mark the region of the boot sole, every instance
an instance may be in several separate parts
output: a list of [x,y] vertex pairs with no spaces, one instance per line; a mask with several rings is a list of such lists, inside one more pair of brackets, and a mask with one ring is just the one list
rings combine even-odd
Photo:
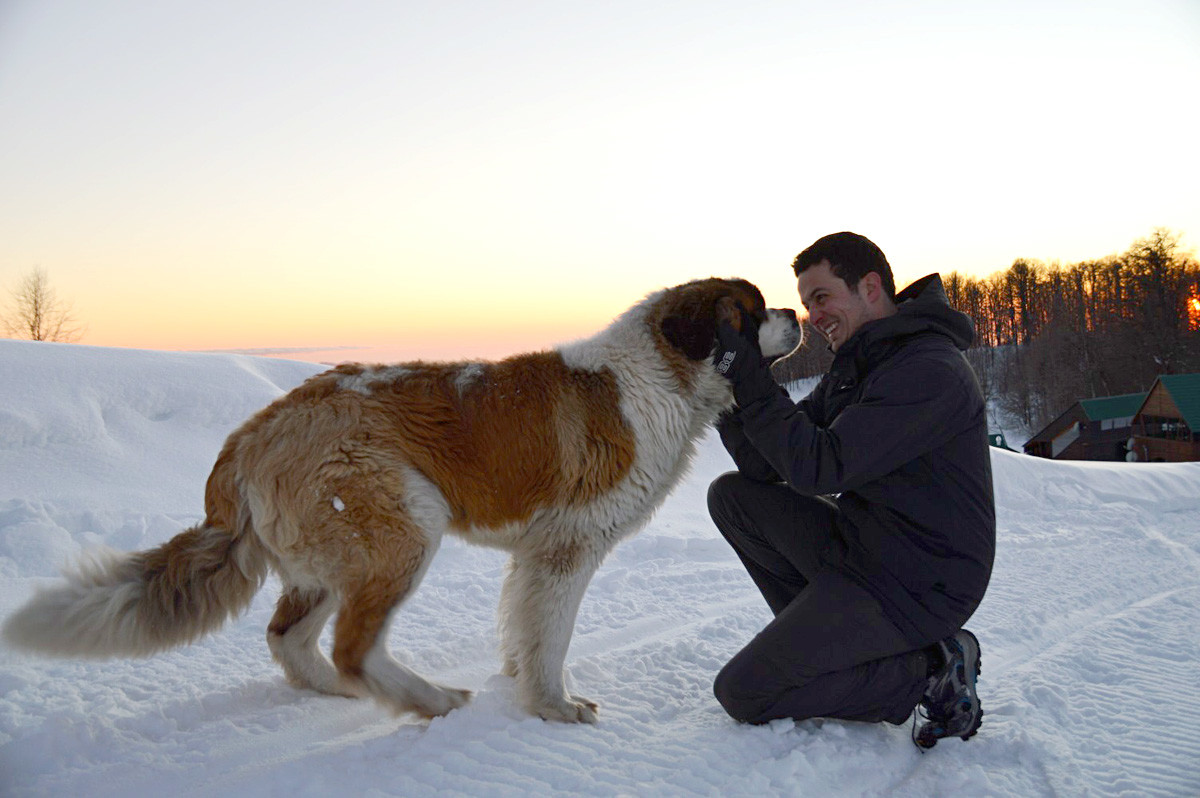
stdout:
[[972,694],[976,697],[977,711],[975,720],[970,730],[960,737],[964,742],[977,734],[982,724],[983,710],[976,691],[976,681],[982,670],[982,657],[977,638],[969,630],[961,630],[969,636],[975,648],[975,661],[974,674],[969,674],[969,687]]

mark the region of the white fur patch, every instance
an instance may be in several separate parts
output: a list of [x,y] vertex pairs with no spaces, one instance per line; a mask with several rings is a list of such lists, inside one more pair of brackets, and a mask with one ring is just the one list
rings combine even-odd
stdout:
[[411,369],[400,365],[392,365],[366,369],[359,374],[341,376],[338,381],[339,388],[346,390],[352,390],[365,395],[370,395],[376,388],[393,383],[411,373]]
[[789,354],[801,345],[803,338],[802,328],[792,316],[782,311],[775,309],[767,309],[768,320],[759,327],[759,344],[764,357],[777,358]]
[[485,366],[480,363],[467,363],[462,366],[455,378],[455,386],[457,391],[461,395],[470,387],[480,382],[483,378],[485,374]]

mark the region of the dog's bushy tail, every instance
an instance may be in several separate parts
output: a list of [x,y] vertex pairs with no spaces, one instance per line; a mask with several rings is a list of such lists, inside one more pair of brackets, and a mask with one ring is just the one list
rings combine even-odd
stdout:
[[3,628],[4,639],[13,646],[55,656],[96,658],[149,655],[190,642],[213,630],[247,606],[266,576],[267,564],[263,547],[253,532],[237,536],[224,528],[206,523],[189,528],[158,548],[136,553],[97,552],[66,576],[66,583],[40,590],[32,599],[9,618]]

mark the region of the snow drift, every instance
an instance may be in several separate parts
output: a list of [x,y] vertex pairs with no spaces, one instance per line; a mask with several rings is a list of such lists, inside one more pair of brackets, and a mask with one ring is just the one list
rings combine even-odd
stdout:
[[[474,702],[432,722],[392,717],[373,704],[294,690],[271,660],[264,637],[278,585],[271,580],[246,613],[196,645],[148,659],[95,662],[39,659],[0,648],[0,792],[7,795],[276,794],[475,795],[1037,795],[1200,794],[1200,699],[1191,687],[1200,669],[1200,464],[1062,464],[994,450],[999,534],[993,585],[971,624],[982,643],[984,726],[971,742],[947,740],[924,756],[910,744],[908,728],[827,721],[741,726],[726,718],[710,693],[715,672],[768,620],[768,609],[706,516],[704,496],[708,481],[731,466],[714,434],[704,440],[690,474],[640,535],[619,546],[595,577],[583,604],[567,664],[576,686],[603,705],[598,727],[572,727],[528,717],[514,706],[511,681],[499,676],[493,625],[504,556],[448,539],[391,636],[396,655],[431,677],[477,690]],[[158,545],[201,518],[204,482],[225,436],[251,413],[323,366],[234,355],[184,354],[0,341],[0,614],[7,615],[69,562],[100,545],[128,551]]]

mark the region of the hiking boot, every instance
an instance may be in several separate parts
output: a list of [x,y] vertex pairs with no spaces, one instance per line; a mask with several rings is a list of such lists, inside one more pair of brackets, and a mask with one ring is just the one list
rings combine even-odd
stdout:
[[937,644],[943,658],[944,666],[929,678],[928,686],[917,709],[917,715],[926,721],[917,730],[914,723],[914,743],[922,750],[932,748],[939,739],[956,736],[965,741],[976,734],[981,725],[983,712],[975,689],[977,677],[981,671],[979,642],[972,633],[964,629]]

